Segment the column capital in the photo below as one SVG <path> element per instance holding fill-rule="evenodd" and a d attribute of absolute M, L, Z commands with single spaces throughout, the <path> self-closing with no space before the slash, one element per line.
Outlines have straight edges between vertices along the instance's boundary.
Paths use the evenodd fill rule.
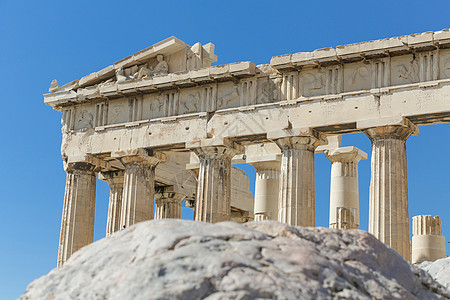
<path fill-rule="evenodd" d="M 369 138 L 372 142 L 376 140 L 385 139 L 398 139 L 406 141 L 407 138 L 412 135 L 418 135 L 419 131 L 418 127 L 406 118 L 402 118 L 400 122 L 371 127 L 364 130 L 364 132 Z"/>
<path fill-rule="evenodd" d="M 364 160 L 367 159 L 367 153 L 353 146 L 349 146 L 347 147 L 343 147 L 335 148 L 330 150 L 326 150 L 324 153 L 329 160 L 333 163 L 338 162 L 358 163 L 360 160 Z"/>
<path fill-rule="evenodd" d="M 209 156 L 210 157 L 220 157 L 224 156 L 231 159 L 233 157 L 237 154 L 239 153 L 236 149 L 227 147 L 225 146 L 206 146 L 208 147 L 193 148 L 192 151 L 199 157 Z"/>
<path fill-rule="evenodd" d="M 304 149 L 314 151 L 316 147 L 320 145 L 321 143 L 319 139 L 318 139 L 314 136 L 296 136 L 294 137 L 288 137 L 280 138 L 274 141 L 283 152 L 283 150 L 292 149 L 299 149 L 297 150 Z"/>
<path fill-rule="evenodd" d="M 96 175 L 101 169 L 101 167 L 95 165 L 88 162 L 69 162 L 71 163 L 64 162 L 64 168 L 67 173 L 77 171 L 82 171 L 92 175 Z"/>
<path fill-rule="evenodd" d="M 140 165 L 155 166 L 159 163 L 168 161 L 168 157 L 164 153 L 151 151 L 153 150 L 139 148 L 141 149 L 137 149 L 121 151 L 112 152 L 111 157 L 120 159 L 124 165 L 133 165 L 131 164 Z"/>
<path fill-rule="evenodd" d="M 216 157 L 225 156 L 231 158 L 238 154 L 245 153 L 245 148 L 237 143 L 231 141 L 227 139 L 210 138 L 191 142 L 186 142 L 186 148 L 192 150 L 198 157 L 205 156 Z"/>
<path fill-rule="evenodd" d="M 122 170 L 118 170 L 114 171 L 110 171 L 102 172 L 99 174 L 99 179 L 107 182 L 110 186 L 115 185 L 123 185 L 124 183 L 124 171 Z"/>
<path fill-rule="evenodd" d="M 281 159 L 279 160 L 273 160 L 269 161 L 265 160 L 248 162 L 247 163 L 251 165 L 255 168 L 257 172 L 261 172 L 270 170 L 274 171 L 279 172 L 281 167 Z"/>
<path fill-rule="evenodd" d="M 267 138 L 271 140 L 276 143 L 281 150 L 292 149 L 305 149 L 313 151 L 320 145 L 326 144 L 327 142 L 326 136 L 312 128 L 293 128 L 274 131 L 267 133 Z"/>

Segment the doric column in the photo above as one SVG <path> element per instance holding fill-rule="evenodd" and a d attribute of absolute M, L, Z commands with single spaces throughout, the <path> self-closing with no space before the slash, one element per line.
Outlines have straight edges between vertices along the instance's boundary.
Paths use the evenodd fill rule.
<path fill-rule="evenodd" d="M 186 195 L 179 193 L 171 191 L 164 186 L 161 191 L 156 194 L 155 219 L 166 219 L 168 218 L 181 219 L 181 205 L 182 201 L 186 198 Z"/>
<path fill-rule="evenodd" d="M 366 135 L 372 140 L 371 175 L 369 205 L 369 232 L 403 256 L 406 260 L 410 260 L 409 224 L 408 205 L 407 167 L 406 154 L 406 139 L 412 134 L 417 132 L 417 127 L 405 119 L 405 125 L 391 125 L 372 128 L 365 130 Z"/>
<path fill-rule="evenodd" d="M 61 267 L 74 252 L 83 247 L 93 242 L 94 234 L 95 204 L 96 175 L 99 170 L 93 165 L 85 162 L 78 162 L 76 163 L 70 163 L 66 165 L 66 171 L 67 173 L 61 227 L 57 266 Z"/>
<path fill-rule="evenodd" d="M 110 192 L 108 212 L 107 221 L 106 232 L 106 236 L 108 236 L 119 230 L 120 230 L 120 221 L 122 205 L 123 190 L 124 180 L 124 171 L 112 171 L 108 172 L 102 172 L 99 179 L 107 181 L 110 187 Z"/>
<path fill-rule="evenodd" d="M 412 251 L 412 263 L 420 263 L 424 261 L 433 261 L 445 257 L 445 239 L 443 235 L 442 237 L 441 221 L 438 216 L 434 217 L 430 215 L 413 216 L 413 222 Z"/>
<path fill-rule="evenodd" d="M 354 146 L 337 148 L 330 150 L 326 150 L 325 154 L 332 164 L 331 171 L 330 202 L 330 216 L 329 223 L 330 228 L 355 229 L 359 228 L 359 200 L 358 177 L 358 162 L 362 159 L 367 159 L 367 154 Z"/>
<path fill-rule="evenodd" d="M 198 155 L 200 165 L 198 179 L 196 200 L 195 207 L 195 215 L 194 217 L 196 221 L 210 222 L 212 223 L 230 220 L 231 206 L 231 159 L 236 153 L 235 149 L 224 146 L 205 146 L 207 147 L 196 148 L 192 150 Z"/>
<path fill-rule="evenodd" d="M 124 153 L 115 153 L 114 157 L 120 157 L 121 162 L 125 165 L 122 205 L 120 223 L 121 228 L 130 226 L 139 222 L 153 219 L 154 209 L 154 192 L 155 168 L 162 159 L 160 155 L 147 156 L 147 151 L 143 149 L 131 151 Z"/>
<path fill-rule="evenodd" d="M 322 139 L 320 135 L 312 129 L 299 130 L 302 135 L 298 135 L 273 139 L 275 143 L 279 146 L 282 155 L 281 162 L 280 182 L 279 189 L 278 221 L 296 226 L 315 226 L 315 209 L 314 164 L 314 149 L 321 143 Z"/>
<path fill-rule="evenodd" d="M 254 209 L 254 217 L 255 221 L 270 220 L 278 220 L 278 202 L 280 182 L 280 171 L 281 159 L 265 161 L 263 159 L 259 160 L 255 157 L 247 158 L 247 163 L 251 164 L 256 170 L 255 192 Z"/>

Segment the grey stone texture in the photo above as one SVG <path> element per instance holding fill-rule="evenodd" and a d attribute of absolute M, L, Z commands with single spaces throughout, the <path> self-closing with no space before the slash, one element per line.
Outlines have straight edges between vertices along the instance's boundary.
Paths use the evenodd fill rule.
<path fill-rule="evenodd" d="M 438 282 L 449 289 L 450 289 L 450 257 L 446 257 L 432 262 L 427 261 L 420 264 L 417 266 L 419 267 L 426 271 Z"/>
<path fill-rule="evenodd" d="M 272 221 L 252 222 L 243 225 L 232 222 L 226 222 L 214 224 L 181 220 L 154 220 L 139 223 L 83 248 L 72 255 L 65 264 L 31 283 L 20 300 L 47 299 L 136 299 L 341 299 L 450 299 L 450 292 L 431 278 L 429 274 L 405 261 L 401 256 L 368 233 L 360 230 L 348 230 L 296 227 Z"/>

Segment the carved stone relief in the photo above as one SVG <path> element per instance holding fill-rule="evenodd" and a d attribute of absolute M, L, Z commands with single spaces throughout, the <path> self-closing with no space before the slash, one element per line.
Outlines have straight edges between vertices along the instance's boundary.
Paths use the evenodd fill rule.
<path fill-rule="evenodd" d="M 114 124 L 123 123 L 128 121 L 128 117 L 125 100 L 119 99 L 120 100 L 115 100 L 111 101 L 109 106 L 108 113 L 108 117 L 107 117 L 109 124 Z"/>
<path fill-rule="evenodd" d="M 440 71 L 440 75 L 439 79 L 446 79 L 450 78 L 450 49 L 446 49 L 448 50 L 440 50 L 439 55 L 439 63 L 440 61 L 439 67 Z"/>
<path fill-rule="evenodd" d="M 181 93 L 179 101 L 179 113 L 182 114 L 186 114 L 199 112 L 200 104 L 200 91 L 197 89 L 190 89 L 186 91 L 182 93 Z"/>
<path fill-rule="evenodd" d="M 345 65 L 344 70 L 344 91 L 347 92 L 351 91 L 364 90 L 369 88 L 371 83 L 371 67 L 369 63 L 360 62 L 356 63 Z"/>
<path fill-rule="evenodd" d="M 419 82 L 419 66 L 416 57 L 412 55 L 407 56 L 393 57 L 391 60 L 391 65 L 392 63 L 391 70 L 392 71 L 391 80 L 392 84 L 396 85 L 412 83 Z"/>
<path fill-rule="evenodd" d="M 77 111 L 75 123 L 75 130 L 84 131 L 85 131 L 93 127 L 93 120 L 94 122 L 93 114 L 89 111 L 87 107 L 82 107 L 79 111 L 77 108 Z"/>
<path fill-rule="evenodd" d="M 228 89 L 228 93 L 225 94 L 217 100 L 217 109 L 220 109 L 234 107 L 239 100 L 240 95 L 239 92 L 239 88 L 237 84 L 235 84 L 229 91 Z"/>
<path fill-rule="evenodd" d="M 186 62 L 187 70 L 195 70 L 199 69 L 203 67 L 202 62 L 202 48 L 200 43 L 196 43 L 191 48 L 187 47 L 186 52 Z"/>
<path fill-rule="evenodd" d="M 131 66 L 131 67 L 123 69 L 122 67 L 116 70 L 116 82 L 122 82 L 128 80 L 137 79 L 141 79 L 143 78 L 168 74 L 169 70 L 169 66 L 167 60 L 166 62 L 163 55 L 160 54 L 156 56 L 156 65 L 152 66 L 151 60 L 144 64 Z"/>
<path fill-rule="evenodd" d="M 450 76 L 450 57 L 449 60 L 448 58 L 444 64 L 443 72 L 444 72 L 446 78 L 449 78 Z"/>
<path fill-rule="evenodd" d="M 261 104 L 264 103 L 269 103 L 274 102 L 279 100 L 279 91 L 276 84 L 273 80 L 268 77 L 258 78 L 258 82 L 257 89 L 258 87 L 257 98 L 257 103 Z"/>
<path fill-rule="evenodd" d="M 324 94 L 325 90 L 325 80 L 324 75 L 322 70 L 315 69 L 315 70 L 300 72 L 299 77 L 299 96 L 309 97 L 310 96 L 315 96 L 319 95 Z"/>
<path fill-rule="evenodd" d="M 220 85 L 218 89 L 217 104 L 217 109 L 223 109 L 228 108 L 239 107 L 240 105 L 240 95 L 239 84 L 231 83 L 226 83 L 228 84 Z"/>
<path fill-rule="evenodd" d="M 145 119 L 154 119 L 164 117 L 164 106 L 163 95 L 159 94 L 152 94 L 150 95 L 144 95 L 143 100 L 143 107 L 142 118 Z"/>

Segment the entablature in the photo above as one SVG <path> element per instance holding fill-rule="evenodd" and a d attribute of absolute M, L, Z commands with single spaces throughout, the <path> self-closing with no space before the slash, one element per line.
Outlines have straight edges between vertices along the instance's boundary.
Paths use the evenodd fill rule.
<path fill-rule="evenodd" d="M 140 69 L 135 69 L 137 78 L 125 73 L 110 81 L 105 81 L 88 86 L 77 83 L 72 83 L 62 87 L 52 84 L 52 92 L 45 96 L 45 102 L 62 112 L 63 136 L 63 157 L 74 157 L 86 154 L 101 155 L 124 149 L 144 148 L 164 151 L 171 150 L 184 151 L 187 143 L 213 138 L 225 139 L 242 146 L 269 142 L 268 132 L 293 128 L 310 128 L 322 134 L 331 135 L 359 132 L 366 129 L 364 120 L 389 119 L 400 119 L 405 117 L 418 126 L 437 123 L 450 122 L 450 65 L 449 30 L 422 34 L 352 45 L 348 45 L 346 56 L 363 50 L 365 59 L 360 61 L 338 59 L 339 64 L 318 64 L 313 67 L 285 68 L 273 61 L 271 65 L 254 65 L 251 61 L 211 67 L 207 66 L 173 73 L 139 75 Z M 390 49 L 398 55 L 387 56 L 367 55 L 371 50 Z M 120 61 L 127 68 L 135 66 L 132 62 L 141 63 L 139 54 Z M 167 45 L 158 50 L 145 50 L 148 56 L 164 53 L 169 58 Z M 332 58 L 330 50 L 317 50 L 319 54 L 311 54 L 315 58 Z M 342 55 L 344 46 L 339 47 Z M 184 52 L 188 48 L 178 48 Z M 167 57 L 170 72 L 170 61 Z"/>

